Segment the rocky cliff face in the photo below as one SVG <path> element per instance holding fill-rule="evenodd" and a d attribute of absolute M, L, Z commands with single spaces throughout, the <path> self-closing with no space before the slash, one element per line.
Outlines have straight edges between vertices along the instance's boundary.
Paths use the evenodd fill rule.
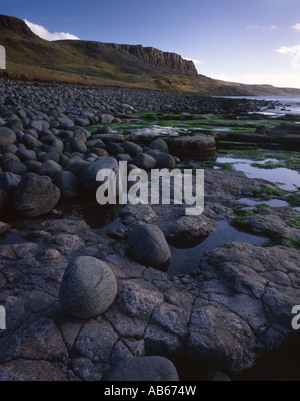
<path fill-rule="evenodd" d="M 193 62 L 183 59 L 179 54 L 163 52 L 159 50 L 152 47 L 144 47 L 140 45 L 129 45 L 111 44 L 107 44 L 111 47 L 117 50 L 125 52 L 135 56 L 140 60 L 144 62 L 159 68 L 171 70 L 179 72 L 184 74 L 199 75 Z"/>
<path fill-rule="evenodd" d="M 19 19 L 19 18 L 2 15 L 0 13 L 0 22 L 1 32 L 8 31 L 9 34 L 14 33 L 14 34 L 28 39 L 29 38 L 39 39 L 39 37 L 33 33 L 23 20 Z"/>

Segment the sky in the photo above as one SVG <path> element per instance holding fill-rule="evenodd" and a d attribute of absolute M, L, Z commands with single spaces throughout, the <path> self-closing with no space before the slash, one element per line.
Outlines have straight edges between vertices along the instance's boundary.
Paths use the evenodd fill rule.
<path fill-rule="evenodd" d="M 35 33 L 48 40 L 54 40 L 68 38 L 115 43 L 138 44 L 155 47 L 164 51 L 174 52 L 194 61 L 199 73 L 210 77 L 229 81 L 253 84 L 270 84 L 281 87 L 293 87 L 300 88 L 300 0 L 142 0 L 54 0 L 50 1 L 40 0 L 0 0 L 0 13 L 24 19 Z"/>

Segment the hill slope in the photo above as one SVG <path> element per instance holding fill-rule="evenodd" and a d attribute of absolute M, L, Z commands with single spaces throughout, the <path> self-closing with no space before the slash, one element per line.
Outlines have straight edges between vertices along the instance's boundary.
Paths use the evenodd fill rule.
<path fill-rule="evenodd" d="M 193 62 L 185 60 L 177 54 L 163 52 L 153 48 L 145 48 L 140 45 L 135 46 L 131 45 L 108 44 L 99 42 L 70 40 L 51 42 L 42 39 L 33 33 L 22 19 L 0 15 L 0 45 L 5 46 L 7 54 L 7 71 L 0 71 L 0 77 L 16 79 L 84 84 L 89 85 L 110 85 L 122 87 L 134 87 L 167 91 L 194 92 L 207 95 L 240 95 L 263 94 L 263 89 L 256 87 L 219 81 L 198 74 Z M 272 87 L 268 87 L 267 94 L 300 94 L 300 90 L 286 93 Z"/>

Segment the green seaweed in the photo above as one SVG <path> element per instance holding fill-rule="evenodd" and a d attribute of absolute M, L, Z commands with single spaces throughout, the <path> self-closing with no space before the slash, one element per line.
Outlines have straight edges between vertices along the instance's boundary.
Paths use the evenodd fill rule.
<path fill-rule="evenodd" d="M 300 196 L 297 192 L 293 191 L 290 191 L 279 188 L 273 188 L 266 186 L 262 186 L 260 190 L 256 190 L 254 193 L 255 196 L 260 197 L 266 200 L 278 199 L 283 200 L 284 200 L 290 203 L 290 205 L 296 207 L 300 206 Z"/>

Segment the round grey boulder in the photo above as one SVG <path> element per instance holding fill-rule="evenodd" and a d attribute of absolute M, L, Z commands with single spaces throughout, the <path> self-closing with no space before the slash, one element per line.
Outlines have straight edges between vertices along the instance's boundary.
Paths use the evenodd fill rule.
<path fill-rule="evenodd" d="M 138 262 L 145 266 L 150 267 L 160 267 L 166 265 L 171 259 L 171 254 L 170 249 L 163 233 L 158 226 L 149 224 L 150 225 L 140 225 L 134 228 L 128 240 L 129 249 L 134 259 Z"/>
<path fill-rule="evenodd" d="M 152 157 L 144 153 L 140 153 L 134 158 L 133 162 L 138 168 L 148 170 L 154 169 L 156 166 L 156 160 Z"/>
<path fill-rule="evenodd" d="M 174 159 L 171 155 L 164 153 L 160 153 L 155 156 L 155 158 L 157 163 L 157 167 L 161 169 L 173 169 L 176 167 L 176 163 Z"/>
<path fill-rule="evenodd" d="M 6 127 L 0 127 L 0 146 L 6 146 L 12 144 L 14 144 L 16 141 L 16 134 L 10 129 Z"/>
<path fill-rule="evenodd" d="M 14 208 L 18 214 L 24 217 L 37 217 L 46 214 L 54 209 L 60 198 L 60 191 L 52 182 L 50 177 L 43 176 L 42 177 L 32 173 L 27 173 L 22 178 L 20 182 L 17 186 L 14 193 Z"/>
<path fill-rule="evenodd" d="M 115 300 L 117 292 L 117 284 L 116 279 L 111 269 L 103 262 L 96 258 L 83 256 L 75 259 L 69 264 L 64 274 L 59 293 L 59 297 L 62 308 L 67 314 L 76 318 L 85 319 L 89 319 L 98 316 L 107 310 Z"/>
<path fill-rule="evenodd" d="M 155 140 L 150 144 L 150 148 L 153 150 L 158 150 L 163 153 L 169 153 L 169 149 L 167 143 L 162 139 L 159 138 Z"/>
<path fill-rule="evenodd" d="M 103 375 L 102 381 L 131 382 L 148 381 L 155 382 L 159 382 L 163 381 L 168 382 L 175 382 L 179 381 L 177 370 L 171 361 L 163 357 L 153 356 L 148 357 L 127 358 L 117 362 Z"/>

